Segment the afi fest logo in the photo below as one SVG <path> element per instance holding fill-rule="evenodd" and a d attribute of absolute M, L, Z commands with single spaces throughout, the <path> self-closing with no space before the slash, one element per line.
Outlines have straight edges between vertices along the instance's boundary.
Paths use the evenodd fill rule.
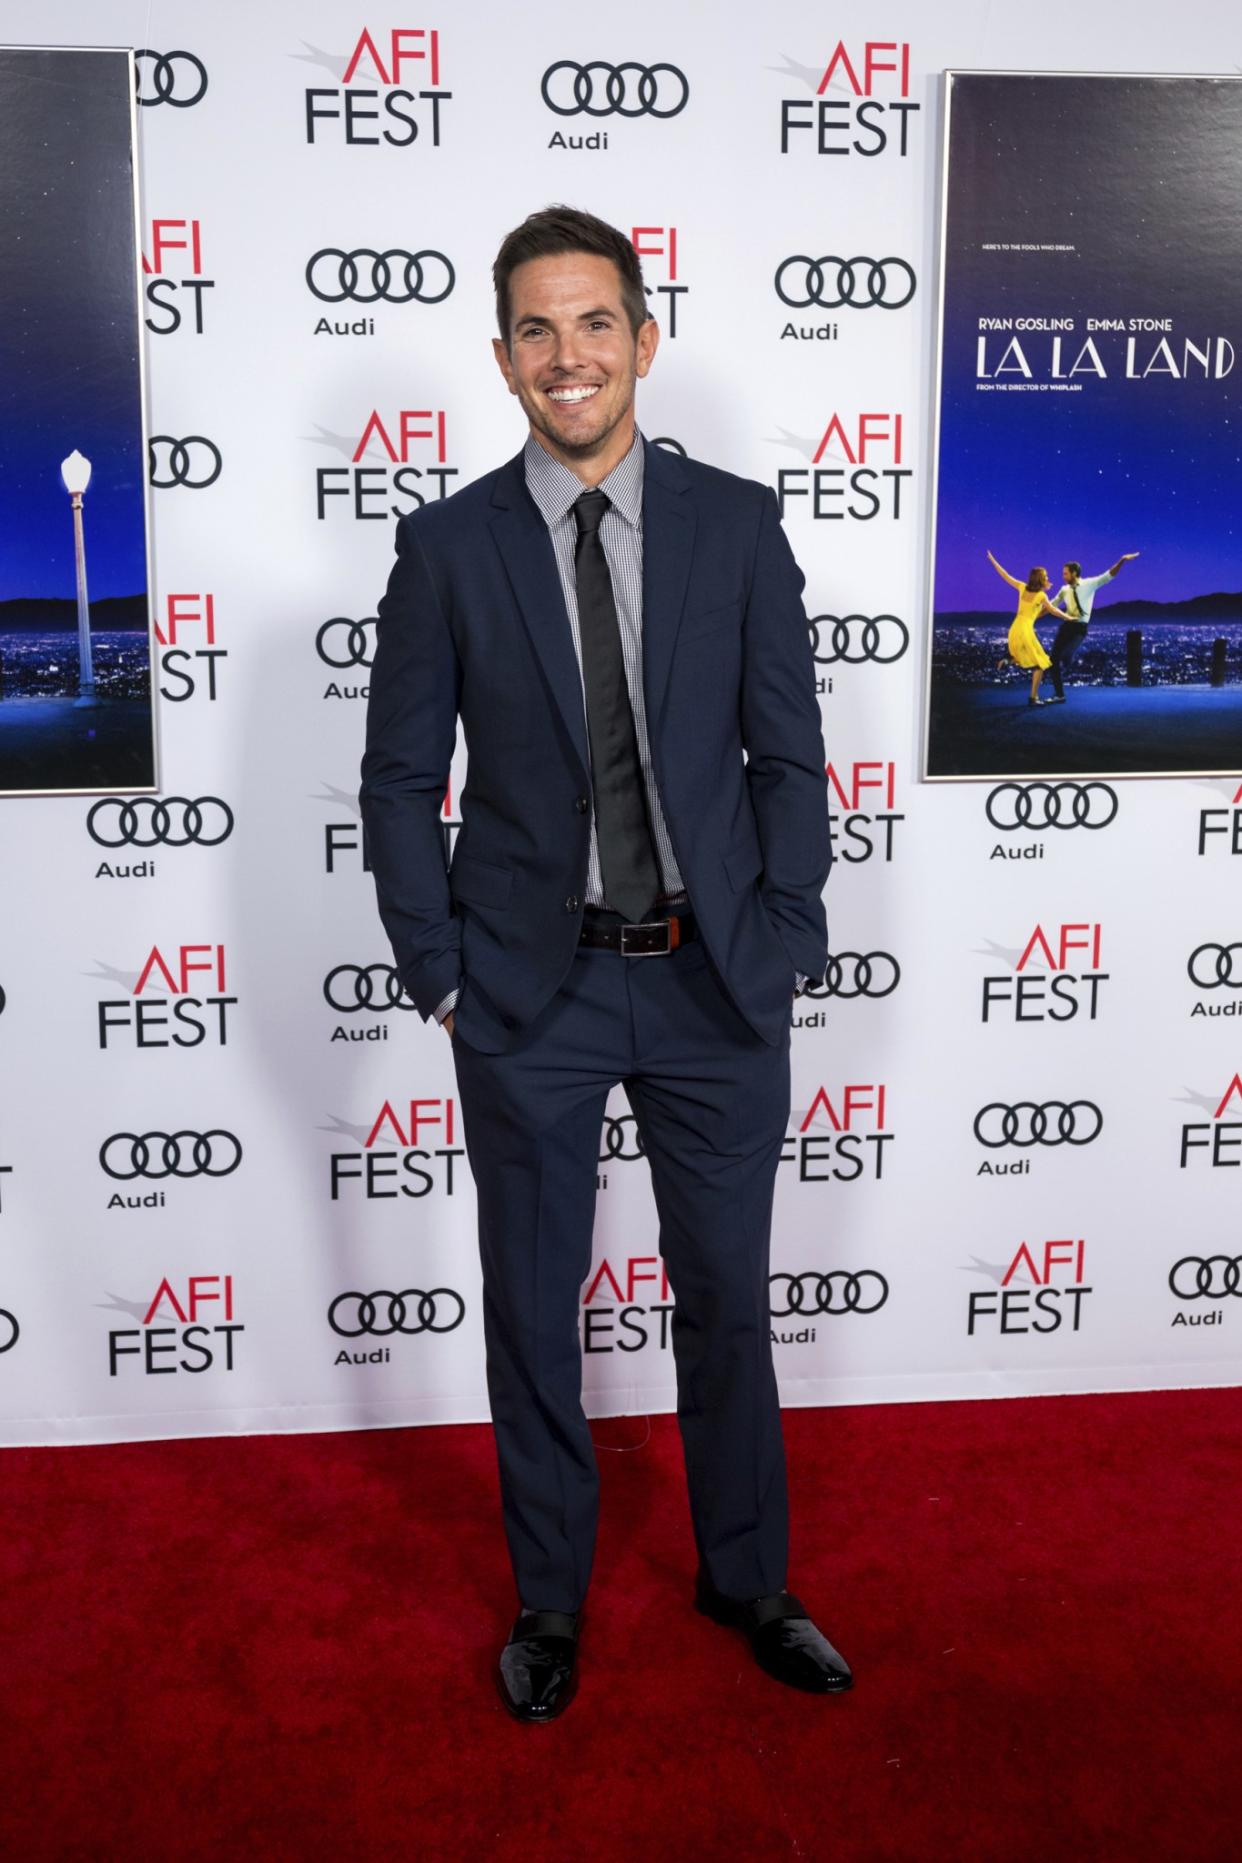
<path fill-rule="evenodd" d="M 671 1321 L 674 1310 L 666 1267 L 659 1256 L 604 1259 L 585 1284 L 581 1305 L 582 1342 L 585 1353 L 637 1352 L 652 1341 L 659 1352 L 669 1349 Z"/>
<path fill-rule="evenodd" d="M 293 57 L 321 67 L 337 80 L 332 86 L 308 86 L 305 92 L 305 136 L 307 144 L 340 143 L 353 147 L 440 147 L 443 105 L 453 97 L 441 84 L 441 46 L 439 29 L 399 27 L 374 30 L 366 26 L 350 52 L 342 57 L 309 45 Z"/>
<path fill-rule="evenodd" d="M 993 1330 L 1002 1335 L 1055 1333 L 1066 1322 L 1073 1333 L 1080 1331 L 1083 1301 L 1094 1291 L 1085 1281 L 1085 1242 L 1082 1238 L 1049 1239 L 1034 1247 L 1024 1240 L 1005 1268 L 977 1260 L 965 1271 L 988 1275 L 998 1284 L 992 1289 L 972 1291 L 968 1298 L 967 1336 Z"/>
<path fill-rule="evenodd" d="M 887 1087 L 883 1084 L 849 1084 L 837 1089 L 835 1100 L 821 1084 L 806 1112 L 791 1114 L 791 1130 L 783 1141 L 780 1164 L 796 1164 L 799 1182 L 853 1182 L 863 1179 L 882 1180 L 886 1147 L 896 1138 L 887 1121 Z"/>
<path fill-rule="evenodd" d="M 204 276 L 201 222 L 197 219 L 155 219 L 150 221 L 147 242 L 142 254 L 142 269 L 147 310 L 146 327 L 152 334 L 171 335 L 185 326 L 194 336 L 204 334 L 204 293 L 215 288 L 215 281 Z"/>
<path fill-rule="evenodd" d="M 233 1275 L 190 1275 L 182 1285 L 183 1291 L 166 1276 L 160 1283 L 149 1303 L 130 1303 L 111 1299 L 111 1305 L 130 1309 L 139 1322 L 137 1326 L 109 1330 L 109 1376 L 116 1377 L 133 1368 L 129 1362 L 137 1358 L 142 1375 L 171 1375 L 179 1372 L 202 1373 L 215 1368 L 227 1373 L 235 1370 L 235 1341 L 245 1327 L 234 1319 Z"/>
<path fill-rule="evenodd" d="M 1238 1168 L 1242 1163 L 1242 1085 L 1242 1076 L 1235 1072 L 1223 1094 L 1215 1103 L 1209 1119 L 1184 1122 L 1181 1131 L 1179 1167 L 1184 1170 L 1205 1163 L 1209 1169 Z M 1213 1105 L 1214 1096 L 1189 1095 L 1206 1110 Z"/>
<path fill-rule="evenodd" d="M 678 336 L 678 300 L 689 293 L 689 286 L 679 278 L 678 229 L 674 226 L 648 226 L 632 226 L 631 239 L 636 253 L 643 263 L 644 288 L 651 305 L 651 315 L 659 320 L 664 334 L 672 340 Z M 649 282 L 658 277 L 662 282 Z"/>
<path fill-rule="evenodd" d="M 1198 843 L 1197 850 L 1199 857 L 1223 853 L 1229 856 L 1242 856 L 1242 784 L 1233 794 L 1231 806 L 1204 807 L 1199 812 Z"/>
<path fill-rule="evenodd" d="M 348 465 L 316 468 L 316 518 L 321 521 L 343 508 L 337 501 L 346 500 L 345 509 L 355 521 L 375 520 L 386 522 L 430 501 L 442 500 L 450 494 L 449 480 L 459 475 L 459 468 L 448 465 L 447 419 L 444 409 L 389 410 L 385 416 L 373 408 L 355 441 L 320 428 L 314 439 L 319 444 L 333 447 L 347 458 Z M 403 498 L 404 504 L 392 503 L 393 498 Z"/>
<path fill-rule="evenodd" d="M 342 790 L 325 784 L 323 794 L 318 799 L 352 812 L 353 821 L 332 820 L 324 823 L 325 872 L 331 876 L 342 870 L 354 871 L 356 862 L 365 874 L 371 871 L 356 789 Z M 450 778 L 441 807 L 441 827 L 446 865 L 451 861 L 461 823 L 452 812 L 452 782 Z"/>
<path fill-rule="evenodd" d="M 135 979 L 101 965 L 99 974 L 129 986 L 129 995 L 98 1002 L 98 1029 L 100 1049 L 129 1044 L 138 1050 L 227 1044 L 229 1010 L 237 1004 L 238 997 L 226 994 L 226 956 L 223 944 L 188 944 L 167 947 L 167 957 L 154 945 Z"/>
<path fill-rule="evenodd" d="M 1017 1023 L 1072 1021 L 1081 1011 L 1089 1021 L 1097 1020 L 1100 993 L 1110 974 L 1101 969 L 1102 927 L 1099 923 L 1073 922 L 1045 928 L 1037 924 L 1019 954 L 990 944 L 986 955 L 1013 958 L 1012 972 L 985 976 L 982 991 L 982 1021 L 1011 1020 Z"/>
<path fill-rule="evenodd" d="M 330 1199 L 335 1202 L 359 1184 L 366 1200 L 389 1200 L 401 1197 L 418 1199 L 439 1190 L 448 1197 L 454 1194 L 455 1162 L 465 1156 L 465 1149 L 457 1144 L 457 1112 L 453 1097 L 412 1098 L 398 1110 L 386 1099 L 369 1125 L 353 1125 L 331 1115 L 331 1124 L 321 1128 L 336 1137 L 350 1136 L 357 1149 L 334 1152 L 330 1158 Z"/>
<path fill-rule="evenodd" d="M 818 440 L 782 429 L 774 443 L 804 454 L 809 466 L 778 468 L 776 487 L 781 516 L 808 512 L 813 521 L 871 521 L 881 516 L 900 521 L 911 514 L 911 501 L 902 499 L 903 485 L 913 477 L 913 469 L 905 465 L 905 416 L 898 411 L 868 412 L 844 416 L 834 410 Z"/>
<path fill-rule="evenodd" d="M 783 97 L 780 104 L 780 154 L 831 157 L 906 158 L 911 150 L 913 118 L 921 106 L 911 100 L 911 63 L 909 43 L 893 41 L 840 42 L 820 67 L 802 65 L 785 56 L 781 67 L 769 67 L 788 79 L 796 79 L 814 94 Z"/>
<path fill-rule="evenodd" d="M 215 703 L 219 696 L 217 681 L 218 667 L 228 655 L 228 649 L 217 644 L 214 594 L 209 591 L 171 594 L 166 597 L 164 618 L 155 621 L 155 635 L 160 648 L 161 696 L 170 702 L 183 703 L 198 697 L 200 702 Z"/>
<path fill-rule="evenodd" d="M 829 795 L 829 825 L 833 855 L 849 864 L 862 864 L 877 854 L 886 865 L 893 861 L 895 829 L 906 817 L 896 810 L 895 764 L 890 761 L 863 760 L 837 767 L 830 760 L 826 765 Z"/>

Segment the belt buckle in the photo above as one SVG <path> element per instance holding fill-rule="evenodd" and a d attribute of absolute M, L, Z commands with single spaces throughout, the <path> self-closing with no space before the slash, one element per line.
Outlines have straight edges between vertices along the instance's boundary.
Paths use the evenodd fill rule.
<path fill-rule="evenodd" d="M 671 937 L 671 921 L 666 919 L 636 924 L 623 924 L 620 928 L 620 949 L 622 955 L 634 958 L 653 957 L 670 955 L 674 948 Z M 632 949 L 627 942 L 627 934 L 653 933 L 662 929 L 664 936 L 664 944 L 653 949 Z"/>

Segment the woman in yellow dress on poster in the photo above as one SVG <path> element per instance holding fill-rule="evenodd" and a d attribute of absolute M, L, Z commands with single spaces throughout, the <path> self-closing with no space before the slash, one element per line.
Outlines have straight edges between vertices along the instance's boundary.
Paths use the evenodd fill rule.
<path fill-rule="evenodd" d="M 988 559 L 1004 581 L 1019 592 L 1018 609 L 1010 628 L 1007 645 L 1010 661 L 1020 667 L 1034 669 L 1028 704 L 1034 706 L 1044 704 L 1037 694 L 1044 671 L 1052 662 L 1035 631 L 1035 622 L 1045 616 L 1054 616 L 1059 620 L 1069 620 L 1069 615 L 1054 605 L 1047 595 L 1051 580 L 1045 567 L 1032 568 L 1025 585 L 1009 574 L 989 551 Z"/>

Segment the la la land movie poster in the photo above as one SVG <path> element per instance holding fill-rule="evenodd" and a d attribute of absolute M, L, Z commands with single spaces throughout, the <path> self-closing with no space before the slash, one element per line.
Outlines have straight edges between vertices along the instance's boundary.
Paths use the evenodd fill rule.
<path fill-rule="evenodd" d="M 925 772 L 930 778 L 1236 773 L 1242 756 L 1242 80 L 1186 77 L 1052 76 L 952 72 L 947 75 L 938 440 Z"/>

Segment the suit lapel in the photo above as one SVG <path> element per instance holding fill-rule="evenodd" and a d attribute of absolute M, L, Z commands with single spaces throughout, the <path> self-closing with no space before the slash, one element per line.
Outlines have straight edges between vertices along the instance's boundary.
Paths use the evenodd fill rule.
<path fill-rule="evenodd" d="M 542 672 L 580 762 L 585 784 L 589 765 L 582 680 L 563 597 L 553 546 L 548 531 L 525 485 L 521 453 L 500 472 L 493 493 L 492 534 Z"/>
<path fill-rule="evenodd" d="M 644 690 L 649 734 L 657 729 L 685 600 L 692 559 L 696 525 L 693 504 L 684 497 L 688 480 L 669 451 L 645 442 L 643 517 L 643 640 Z"/>

